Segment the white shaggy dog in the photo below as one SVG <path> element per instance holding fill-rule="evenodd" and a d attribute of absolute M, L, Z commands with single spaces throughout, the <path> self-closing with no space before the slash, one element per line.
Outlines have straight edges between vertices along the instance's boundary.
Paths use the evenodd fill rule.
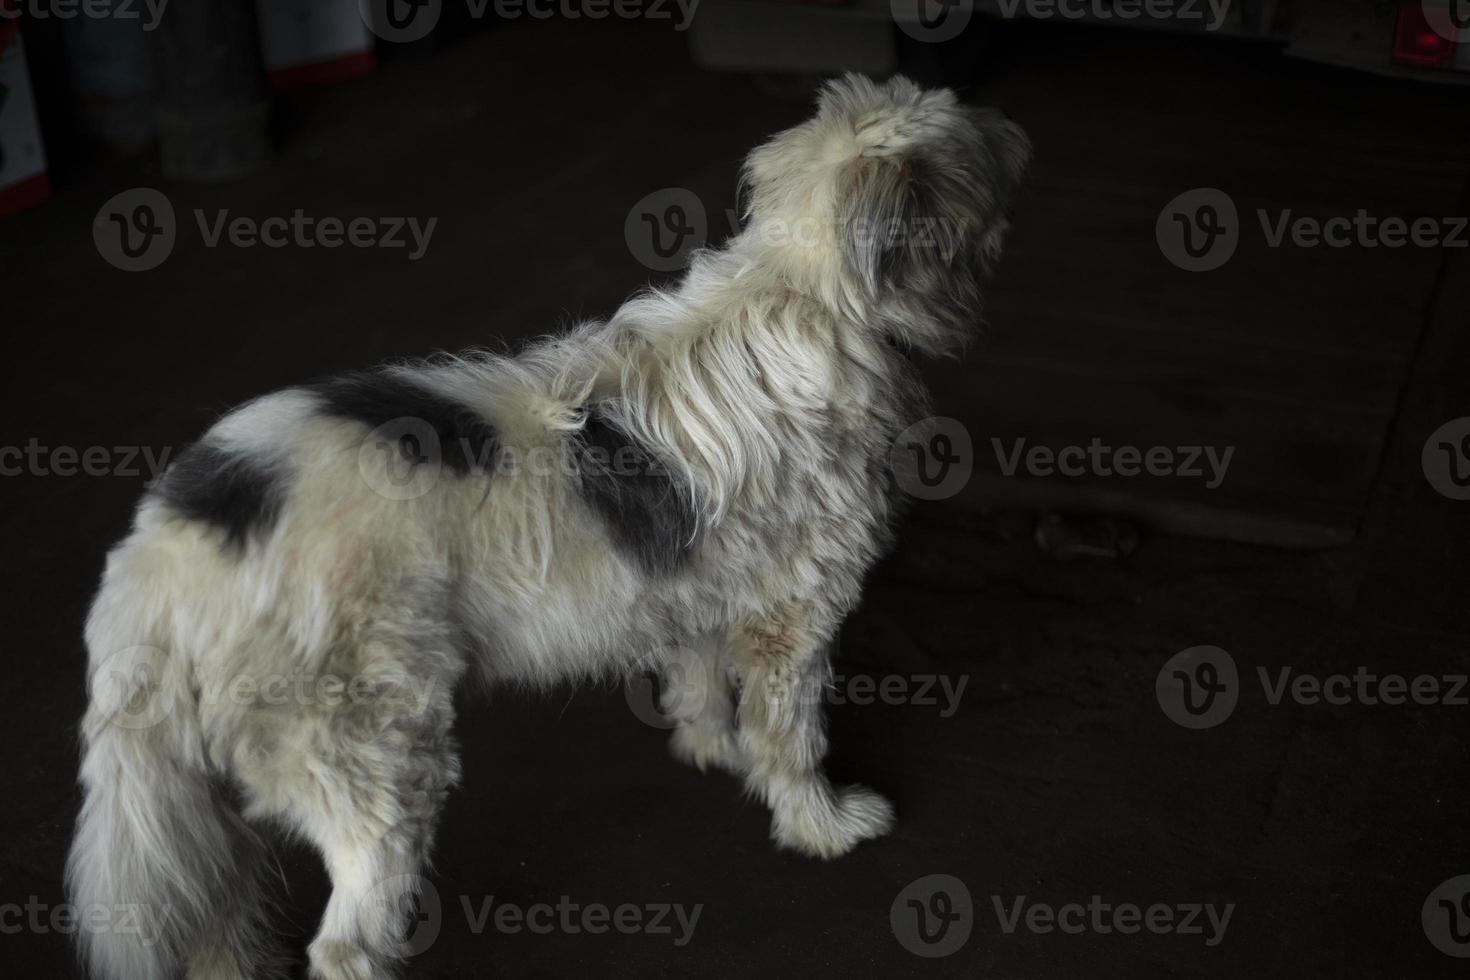
<path fill-rule="evenodd" d="M 773 840 L 802 853 L 831 859 L 891 827 L 891 805 L 864 787 L 833 788 L 820 769 L 825 747 L 820 701 L 800 694 L 828 671 L 826 646 L 858 599 L 864 574 L 887 544 L 898 495 L 889 455 L 894 438 L 923 414 L 924 396 L 905 351 L 951 352 L 977 327 L 981 287 L 1008 225 L 1007 209 L 1030 150 L 1022 132 L 997 113 L 962 107 L 951 93 L 849 77 L 824 89 L 816 117 L 757 148 L 747 161 L 748 225 L 721 250 L 698 254 L 678 288 L 634 297 L 611 318 L 507 358 L 478 355 L 380 369 L 261 397 L 224 417 L 148 490 L 128 538 L 113 551 L 87 624 L 92 702 L 83 722 L 85 799 L 67 873 L 78 906 L 141 906 L 159 934 L 83 931 L 83 952 L 96 976 L 121 980 L 260 978 L 281 969 L 264 935 L 257 821 L 273 821 L 312 842 L 323 855 L 334 890 L 308 957 L 313 978 L 355 980 L 392 976 L 413 885 L 425 865 L 441 804 L 458 771 L 451 726 L 453 689 L 468 668 L 489 681 L 553 682 L 654 664 L 700 685 L 700 697 L 680 699 L 673 748 L 683 760 L 737 772 L 773 812 Z"/>

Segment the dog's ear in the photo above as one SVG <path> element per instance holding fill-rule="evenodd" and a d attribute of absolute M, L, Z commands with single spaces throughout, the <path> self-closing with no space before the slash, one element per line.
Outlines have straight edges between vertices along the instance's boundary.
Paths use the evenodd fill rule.
<path fill-rule="evenodd" d="M 945 213 L 944 198 L 932 190 L 924 161 L 916 155 L 901 158 L 889 156 L 859 157 L 839 178 L 839 219 L 845 252 L 852 269 L 874 295 L 888 288 L 901 288 L 922 277 L 927 266 L 947 267 L 962 247 L 964 214 Z"/>
<path fill-rule="evenodd" d="M 1000 251 L 1021 178 L 1030 155 L 1030 144 L 1021 129 L 995 110 L 965 110 L 951 104 L 925 117 L 922 136 L 909 132 L 904 139 L 865 145 L 838 176 L 837 199 L 845 254 L 854 271 L 875 295 L 888 288 L 907 288 L 934 282 L 936 276 L 986 273 Z"/>
<path fill-rule="evenodd" d="M 1016 205 L 1024 175 L 1031 161 L 1032 145 L 1024 130 L 997 108 L 975 108 L 969 113 L 980 138 L 982 178 L 989 191 L 987 204 L 993 216 L 981 239 L 982 260 L 988 264 L 998 257 Z"/>

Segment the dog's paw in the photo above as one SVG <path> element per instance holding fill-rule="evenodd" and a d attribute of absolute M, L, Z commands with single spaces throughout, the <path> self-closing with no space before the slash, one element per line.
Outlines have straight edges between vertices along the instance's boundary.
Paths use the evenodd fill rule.
<path fill-rule="evenodd" d="M 395 972 L 386 968 L 366 950 L 348 943 L 335 941 L 316 941 L 309 948 L 309 980 L 391 980 L 396 976 Z"/>
<path fill-rule="evenodd" d="M 734 732 L 726 728 L 713 732 L 710 728 L 681 723 L 672 733 L 670 739 L 670 750 L 675 758 L 703 772 L 712 767 L 737 775 L 743 774 L 745 768 L 744 757 Z"/>
<path fill-rule="evenodd" d="M 790 798 L 776 807 L 771 836 L 779 846 L 811 856 L 829 860 L 842 856 L 862 841 L 883 836 L 892 828 L 895 817 L 894 808 L 886 798 L 865 787 L 854 785 L 834 792 L 825 787 L 801 794 L 798 801 Z"/>

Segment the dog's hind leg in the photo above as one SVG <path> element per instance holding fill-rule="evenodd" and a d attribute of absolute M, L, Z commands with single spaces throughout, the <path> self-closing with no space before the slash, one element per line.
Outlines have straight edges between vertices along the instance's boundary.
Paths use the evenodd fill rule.
<path fill-rule="evenodd" d="M 288 975 L 288 961 L 271 946 L 267 928 L 267 912 L 269 901 L 262 879 L 270 854 L 263 840 L 235 814 L 222 808 L 221 812 L 232 825 L 233 853 L 236 874 L 221 889 L 221 896 L 201 935 L 185 951 L 185 980 L 264 980 Z"/>
<path fill-rule="evenodd" d="M 311 980 L 383 980 L 397 975 L 397 966 L 405 958 L 422 951 L 414 946 L 415 936 L 411 921 L 415 903 L 428 883 L 421 875 L 427 863 L 426 836 L 401 828 L 390 829 L 380 840 L 369 840 L 367 832 L 373 821 L 354 822 L 351 816 L 334 833 L 323 828 L 315 837 L 331 876 L 333 891 L 317 934 L 308 950 Z"/>
<path fill-rule="evenodd" d="M 306 708 L 262 709 L 251 725 L 257 765 L 248 767 L 243 781 L 252 793 L 251 811 L 282 819 L 319 848 L 332 881 L 332 894 L 308 954 L 312 980 L 385 980 L 396 975 L 401 960 L 418 952 L 409 912 L 422 888 L 437 819 L 448 788 L 458 780 L 458 761 L 451 732 L 453 687 L 460 673 L 453 653 L 427 651 L 403 638 L 406 629 L 359 639 L 351 651 L 333 660 L 327 687 L 319 676 Z"/>
<path fill-rule="evenodd" d="M 734 697 L 729 673 L 731 668 L 723 635 L 711 634 L 700 637 L 691 647 L 678 649 L 665 667 L 661 706 L 664 714 L 678 722 L 669 744 L 675 757 L 703 771 L 713 766 L 741 776 L 747 768 L 736 731 Z"/>
<path fill-rule="evenodd" d="M 736 626 L 731 636 L 731 655 L 741 682 L 738 716 L 740 742 L 747 765 L 747 784 L 773 811 L 772 838 L 780 845 L 809 855 L 831 859 L 846 853 L 860 841 L 886 834 L 893 822 L 892 804 L 873 791 L 857 785 L 835 790 L 820 768 L 827 747 L 822 713 L 823 695 L 828 676 L 826 653 L 828 637 L 816 624 L 811 604 L 792 602 Z"/>

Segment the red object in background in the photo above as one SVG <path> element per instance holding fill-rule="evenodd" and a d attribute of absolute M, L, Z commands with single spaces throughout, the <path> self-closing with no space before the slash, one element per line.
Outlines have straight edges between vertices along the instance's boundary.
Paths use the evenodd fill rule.
<path fill-rule="evenodd" d="M 6 217 L 49 201 L 52 195 L 49 177 L 45 172 L 5 187 L 0 187 L 0 218 Z"/>
<path fill-rule="evenodd" d="M 376 67 L 373 38 L 364 21 L 357 0 L 256 0 L 264 64 L 269 90 L 277 93 L 306 86 L 337 82 L 371 73 Z"/>
<path fill-rule="evenodd" d="M 267 86 L 273 94 L 308 86 L 326 84 L 363 76 L 371 73 L 376 68 L 376 60 L 374 51 L 366 51 L 335 58 L 327 61 L 281 68 L 269 71 L 267 75 Z"/>
<path fill-rule="evenodd" d="M 50 200 L 51 193 L 45 158 L 18 21 L 8 18 L 0 21 L 0 218 Z"/>
<path fill-rule="evenodd" d="M 1443 36 L 1429 23 L 1423 0 L 1401 0 L 1394 41 L 1393 57 L 1396 62 L 1423 67 L 1440 68 L 1452 68 L 1458 45 L 1456 41 Z"/>

